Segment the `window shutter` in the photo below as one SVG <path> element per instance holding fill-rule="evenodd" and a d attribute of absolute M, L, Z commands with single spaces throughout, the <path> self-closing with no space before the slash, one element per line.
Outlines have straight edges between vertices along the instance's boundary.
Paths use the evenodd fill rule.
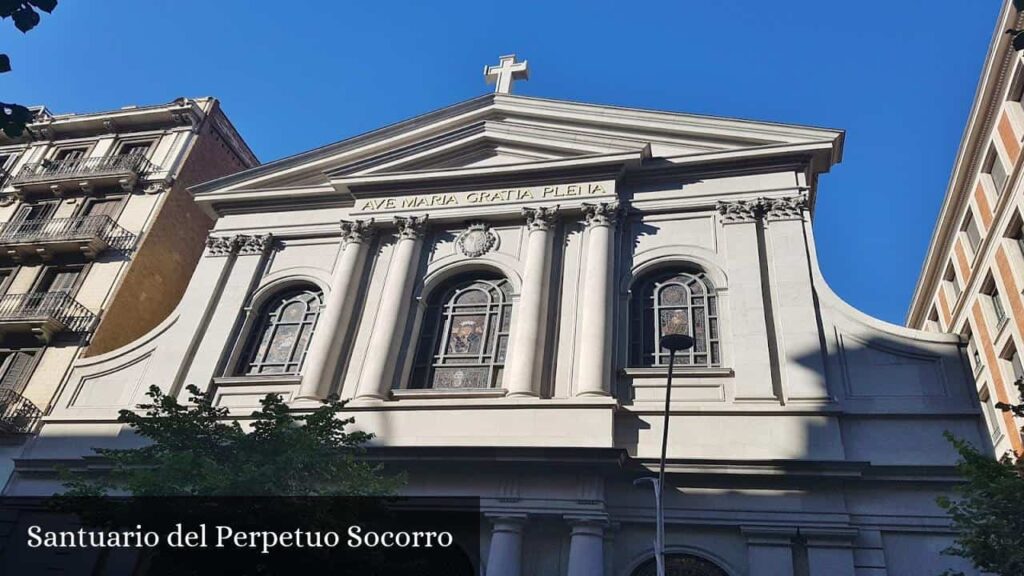
<path fill-rule="evenodd" d="M 4 388 L 11 389 L 19 393 L 23 391 L 31 364 L 34 357 L 34 353 L 18 351 L 20 352 L 11 352 L 8 362 L 6 362 L 6 369 L 0 379 L 0 388 Z"/>
<path fill-rule="evenodd" d="M 121 203 L 121 199 L 110 199 L 106 200 L 93 201 L 89 206 L 87 211 L 87 215 L 92 216 L 98 216 L 102 215 L 110 217 L 113 221 L 115 219 Z"/>

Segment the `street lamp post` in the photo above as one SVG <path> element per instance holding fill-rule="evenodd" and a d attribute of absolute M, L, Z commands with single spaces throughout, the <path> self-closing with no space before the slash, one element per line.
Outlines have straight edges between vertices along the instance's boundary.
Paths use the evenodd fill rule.
<path fill-rule="evenodd" d="M 656 533 L 654 546 L 657 576 L 665 576 L 664 546 L 664 481 L 669 425 L 671 396 L 673 373 L 676 353 L 693 347 L 694 339 L 688 335 L 680 333 L 662 335 L 660 343 L 662 348 L 669 350 L 669 359 L 666 389 L 662 441 L 659 465 L 659 472 L 657 480 L 650 478 L 639 479 L 633 483 L 651 482 L 655 498 L 656 524 Z"/>

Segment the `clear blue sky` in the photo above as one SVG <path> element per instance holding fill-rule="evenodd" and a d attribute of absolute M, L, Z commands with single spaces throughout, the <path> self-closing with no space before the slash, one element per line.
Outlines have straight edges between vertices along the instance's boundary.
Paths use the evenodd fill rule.
<path fill-rule="evenodd" d="M 47 105 L 55 112 L 82 112 L 164 102 L 179 96 L 215 96 L 262 162 L 277 159 L 484 93 L 481 67 L 512 51 L 530 61 L 531 80 L 515 87 L 523 95 L 841 128 L 848 131 L 844 163 L 822 178 L 815 225 L 820 260 L 829 283 L 850 303 L 885 320 L 902 323 L 934 224 L 1000 4 L 998 0 L 863 0 L 855 3 L 814 0 L 671 0 L 660 2 L 490 2 L 484 1 L 384 2 L 215 0 L 61 0 L 56 11 L 24 37 L 4 20 L 2 47 L 12 56 L 14 71 L 0 78 L 0 100 Z"/>

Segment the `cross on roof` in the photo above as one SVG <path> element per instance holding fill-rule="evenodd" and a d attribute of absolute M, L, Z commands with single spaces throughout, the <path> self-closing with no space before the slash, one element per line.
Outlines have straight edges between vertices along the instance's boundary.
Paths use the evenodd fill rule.
<path fill-rule="evenodd" d="M 484 72 L 486 83 L 495 83 L 495 93 L 502 94 L 507 94 L 511 93 L 512 81 L 521 79 L 525 80 L 528 79 L 528 65 L 526 61 L 516 63 L 514 54 L 499 57 L 499 65 L 495 66 L 485 66 Z"/>

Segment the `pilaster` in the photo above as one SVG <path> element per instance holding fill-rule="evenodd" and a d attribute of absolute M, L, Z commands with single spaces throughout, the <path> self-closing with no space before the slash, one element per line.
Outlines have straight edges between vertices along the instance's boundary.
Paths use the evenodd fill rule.
<path fill-rule="evenodd" d="M 230 237 L 211 237 L 207 243 L 208 248 L 206 258 L 228 258 L 232 260 L 230 271 L 217 291 L 219 299 L 216 307 L 213 311 L 205 330 L 200 330 L 201 338 L 188 366 L 182 385 L 194 384 L 203 390 L 207 389 L 223 360 L 225 351 L 231 349 L 231 340 L 243 309 L 251 294 L 265 263 L 265 259 L 273 244 L 273 235 L 237 235 Z"/>
<path fill-rule="evenodd" d="M 745 526 L 740 529 L 747 541 L 749 576 L 790 576 L 794 574 L 793 552 L 792 547 L 793 539 L 797 534 L 796 528 L 759 526 Z"/>

